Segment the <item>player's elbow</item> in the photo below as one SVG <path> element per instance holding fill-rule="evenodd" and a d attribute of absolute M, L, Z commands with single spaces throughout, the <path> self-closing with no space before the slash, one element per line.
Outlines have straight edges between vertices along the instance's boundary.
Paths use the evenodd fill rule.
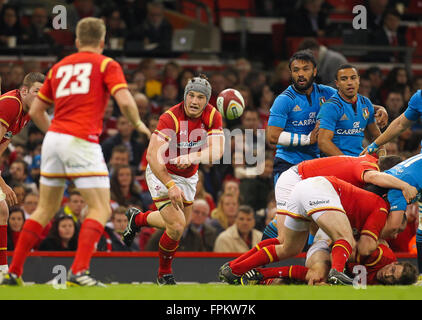
<path fill-rule="evenodd" d="M 371 254 L 377 247 L 377 241 L 371 238 L 366 236 L 362 236 L 360 240 L 358 241 L 357 246 L 358 253 L 362 256 L 367 256 Z"/>

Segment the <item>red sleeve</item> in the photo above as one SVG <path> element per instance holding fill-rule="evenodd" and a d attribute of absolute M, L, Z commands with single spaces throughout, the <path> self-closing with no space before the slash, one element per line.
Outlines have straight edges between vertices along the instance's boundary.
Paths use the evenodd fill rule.
<path fill-rule="evenodd" d="M 168 142 L 169 141 L 175 136 L 176 132 L 176 123 L 177 119 L 175 119 L 171 116 L 169 112 L 166 112 L 160 116 L 157 126 L 154 132 L 153 132 Z"/>
<path fill-rule="evenodd" d="M 14 123 L 14 122 L 19 115 L 21 111 L 21 105 L 19 101 L 16 97 L 12 97 L 4 96 L 0 98 L 0 120 L 1 124 L 5 126 L 7 128 Z"/>
<path fill-rule="evenodd" d="M 374 163 L 367 161 L 361 161 L 360 160 L 359 165 L 353 166 L 355 178 L 363 183 L 364 183 L 363 177 L 365 172 L 371 170 L 380 171 L 378 165 L 375 163 Z"/>
<path fill-rule="evenodd" d="M 51 68 L 50 70 L 47 74 L 47 76 L 44 81 L 43 85 L 39 91 L 38 94 L 38 98 L 39 98 L 46 103 L 51 104 L 53 103 L 54 98 L 52 90 L 51 81 L 53 71 Z"/>
<path fill-rule="evenodd" d="M 123 88 L 127 88 L 127 83 L 122 69 L 119 63 L 114 60 L 110 58 L 105 58 L 101 64 L 101 71 L 104 72 L 104 81 L 111 95 L 114 95 L 118 90 Z"/>
<path fill-rule="evenodd" d="M 371 237 L 378 241 L 380 233 L 384 226 L 386 222 L 389 211 L 383 200 L 384 204 L 382 204 L 380 200 L 375 203 L 376 208 L 370 215 L 367 219 L 361 231 L 361 235 L 366 235 Z"/>
<path fill-rule="evenodd" d="M 219 135 L 223 133 L 222 122 L 222 117 L 215 107 L 212 107 L 209 117 L 208 124 L 208 129 L 207 134 L 210 135 L 215 135 L 215 134 Z"/>

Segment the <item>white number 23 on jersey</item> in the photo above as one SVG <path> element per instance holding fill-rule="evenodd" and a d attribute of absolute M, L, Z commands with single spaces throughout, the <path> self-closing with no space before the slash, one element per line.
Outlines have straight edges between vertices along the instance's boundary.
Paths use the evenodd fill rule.
<path fill-rule="evenodd" d="M 92 63 L 81 63 L 73 65 L 64 65 L 58 68 L 56 75 L 56 79 L 61 79 L 56 91 L 56 98 L 67 96 L 73 94 L 85 94 L 89 92 L 90 84 L 90 80 L 89 76 L 91 75 L 92 67 Z M 73 76 L 77 76 L 74 81 L 69 81 Z"/>

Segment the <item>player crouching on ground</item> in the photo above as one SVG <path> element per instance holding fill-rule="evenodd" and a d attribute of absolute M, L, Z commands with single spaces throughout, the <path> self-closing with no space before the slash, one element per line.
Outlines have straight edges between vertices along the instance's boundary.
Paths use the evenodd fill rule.
<path fill-rule="evenodd" d="M 129 222 L 123 237 L 126 244 L 130 244 L 142 226 L 147 226 L 166 229 L 159 242 L 159 265 L 157 283 L 161 285 L 169 285 L 176 284 L 172 270 L 172 261 L 187 222 L 191 214 L 191 205 L 194 199 L 198 177 L 197 169 L 200 163 L 210 163 L 221 158 L 224 150 L 224 136 L 222 128 L 222 116 L 213 106 L 208 103 L 211 95 L 211 86 L 204 76 L 191 78 L 185 88 L 184 95 L 184 101 L 172 107 L 160 117 L 158 125 L 151 138 L 147 153 L 148 166 L 146 170 L 146 178 L 148 187 L 158 211 L 148 211 L 143 213 L 134 208 L 130 208 L 127 213 Z"/>

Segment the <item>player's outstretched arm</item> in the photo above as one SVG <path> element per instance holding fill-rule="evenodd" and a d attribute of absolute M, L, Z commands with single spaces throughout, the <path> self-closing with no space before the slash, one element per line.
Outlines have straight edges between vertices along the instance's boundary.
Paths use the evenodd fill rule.
<path fill-rule="evenodd" d="M 115 93 L 114 97 L 123 115 L 128 119 L 138 132 L 145 134 L 150 138 L 151 136 L 151 132 L 140 118 L 138 109 L 132 95 L 128 89 L 122 88 Z"/>
<path fill-rule="evenodd" d="M 403 132 L 407 129 L 411 127 L 414 122 L 406 118 L 404 114 L 401 115 L 391 122 L 391 123 L 383 133 L 372 143 L 366 148 L 362 151 L 361 155 L 376 152 L 379 148 L 381 146 L 399 136 Z"/>
<path fill-rule="evenodd" d="M 51 105 L 43 101 L 37 97 L 32 103 L 31 105 L 28 113 L 32 120 L 35 124 L 41 131 L 45 133 L 48 129 L 50 125 L 50 119 L 46 111 L 50 106 Z"/>
<path fill-rule="evenodd" d="M 402 190 L 404 197 L 408 203 L 412 202 L 418 194 L 418 190 L 414 187 L 402 180 L 398 179 L 398 178 L 383 172 L 379 172 L 374 170 L 369 170 L 364 173 L 363 179 L 365 183 L 370 183 L 376 185 L 380 187 L 389 189 L 393 188 Z"/>
<path fill-rule="evenodd" d="M 220 159 L 224 152 L 225 135 L 220 135 L 209 136 L 207 139 L 207 147 L 200 151 L 191 155 L 192 163 L 204 163 L 209 164 Z"/>

